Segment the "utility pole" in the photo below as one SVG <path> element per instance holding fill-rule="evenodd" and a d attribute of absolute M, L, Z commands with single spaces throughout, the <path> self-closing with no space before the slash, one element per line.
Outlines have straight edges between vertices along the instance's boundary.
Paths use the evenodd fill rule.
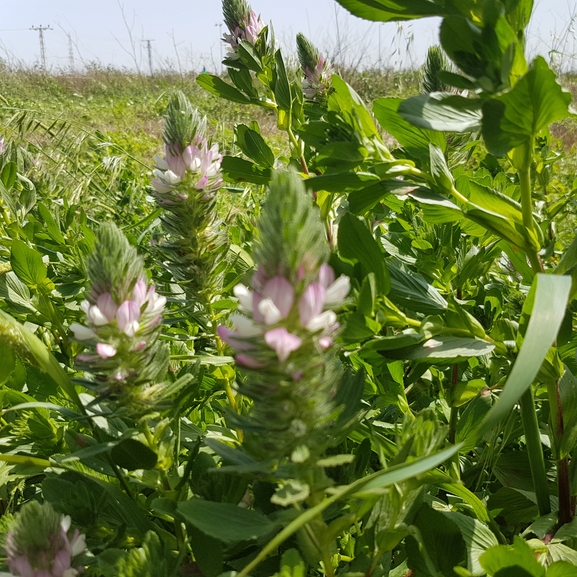
<path fill-rule="evenodd" d="M 147 46 L 148 58 L 150 75 L 154 74 L 153 73 L 152 51 L 152 49 L 151 42 L 156 40 L 152 39 L 143 39 L 142 42 L 146 42 Z"/>
<path fill-rule="evenodd" d="M 50 25 L 46 26 L 41 25 L 37 27 L 33 26 L 29 29 L 34 30 L 39 32 L 40 52 L 41 60 L 44 71 L 46 71 L 46 52 L 44 34 L 44 30 L 53 30 Z"/>
<path fill-rule="evenodd" d="M 67 33 L 68 41 L 69 63 L 70 69 L 72 73 L 75 69 L 75 65 L 74 50 L 71 34 Z"/>

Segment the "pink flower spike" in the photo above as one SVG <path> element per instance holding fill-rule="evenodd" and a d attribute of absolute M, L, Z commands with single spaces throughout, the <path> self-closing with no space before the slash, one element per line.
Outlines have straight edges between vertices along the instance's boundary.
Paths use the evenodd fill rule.
<path fill-rule="evenodd" d="M 71 551 L 61 550 L 56 555 L 53 563 L 52 576 L 61 576 L 65 575 L 67 571 L 71 569 Z"/>
<path fill-rule="evenodd" d="M 301 324 L 306 327 L 311 320 L 322 312 L 324 307 L 326 290 L 321 284 L 313 283 L 308 286 L 302 295 L 299 300 L 299 313 Z"/>
<path fill-rule="evenodd" d="M 133 301 L 124 301 L 118 309 L 116 317 L 117 318 L 118 328 L 128 336 L 132 338 L 140 327 L 139 321 L 140 319 L 140 307 Z"/>
<path fill-rule="evenodd" d="M 111 345 L 104 343 L 98 343 L 96 346 L 96 350 L 99 356 L 103 359 L 111 358 L 116 355 L 117 351 L 115 347 Z"/>
<path fill-rule="evenodd" d="M 282 319 L 287 317 L 294 303 L 294 288 L 286 278 L 282 276 L 276 276 L 269 280 L 265 285 L 263 291 L 263 296 L 271 300 L 280 313 Z"/>
<path fill-rule="evenodd" d="M 264 364 L 258 361 L 247 355 L 243 354 L 237 354 L 235 359 L 238 364 L 247 368 L 254 369 L 258 369 L 266 367 Z"/>
<path fill-rule="evenodd" d="M 205 188 L 207 186 L 208 182 L 208 178 L 205 174 L 195 185 L 195 188 L 199 190 L 201 190 Z"/>
<path fill-rule="evenodd" d="M 327 288 L 334 282 L 335 278 L 334 270 L 328 264 L 324 263 L 320 267 L 318 277 L 318 282 L 325 288 Z"/>
<path fill-rule="evenodd" d="M 282 327 L 271 330 L 264 334 L 264 339 L 267 345 L 273 349 L 277 354 L 279 361 L 283 362 L 286 361 L 290 353 L 300 348 L 302 341 L 298 336 L 288 332 L 286 328 Z"/>
<path fill-rule="evenodd" d="M 117 311 L 117 307 L 109 292 L 100 294 L 97 300 L 97 307 L 107 320 L 109 322 L 113 320 L 115 316 Z"/>

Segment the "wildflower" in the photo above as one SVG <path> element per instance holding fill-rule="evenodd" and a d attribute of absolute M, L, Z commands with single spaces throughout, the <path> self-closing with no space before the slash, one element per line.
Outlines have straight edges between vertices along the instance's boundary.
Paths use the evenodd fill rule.
<path fill-rule="evenodd" d="M 256 456 L 280 459 L 290 457 L 296 448 L 304 445 L 312 459 L 325 448 L 337 409 L 333 403 L 342 372 L 335 340 L 339 325 L 334 308 L 341 306 L 350 289 L 350 282 L 347 276 L 336 277 L 334 270 L 327 263 L 328 247 L 319 215 L 298 176 L 293 173 L 277 173 L 273 179 L 259 224 L 260 240 L 255 249 L 255 260 L 258 266 L 249 286 L 239 284 L 232 290 L 239 301 L 239 311 L 230 318 L 233 328 L 222 326 L 218 328 L 219 337 L 233 349 L 237 363 L 246 376 L 239 385 L 240 392 L 255 401 L 248 415 L 235 418 L 238 426 L 245 427 L 245 448 Z"/>
<path fill-rule="evenodd" d="M 182 93 L 178 92 L 171 98 L 167 110 L 164 134 L 165 152 L 164 158 L 155 157 L 156 167 L 153 172 L 152 186 L 154 198 L 158 206 L 164 209 L 162 221 L 166 234 L 162 243 L 157 244 L 166 258 L 166 265 L 178 282 L 182 283 L 189 304 L 209 301 L 219 290 L 223 276 L 223 262 L 227 247 L 226 236 L 216 215 L 216 193 L 223 183 L 221 167 L 222 158 L 217 144 L 211 144 L 205 135 L 206 121 Z"/>
<path fill-rule="evenodd" d="M 261 19 L 250 7 L 245 0 L 223 0 L 223 11 L 225 20 L 229 33 L 224 35 L 223 40 L 229 44 L 227 56 L 229 59 L 234 60 L 239 58 L 237 51 L 239 46 L 242 41 L 246 41 L 254 46 L 265 26 Z"/>
<path fill-rule="evenodd" d="M 163 359 L 164 351 L 157 343 L 166 297 L 158 294 L 153 285 L 147 285 L 141 260 L 122 234 L 114 225 L 108 223 L 101 226 L 94 252 L 89 261 L 89 275 L 92 281 L 92 288 L 80 306 L 85 316 L 84 324 L 74 323 L 70 326 L 75 338 L 91 349 L 77 357 L 77 361 L 95 376 L 101 393 L 128 401 L 138 395 L 140 388 L 150 382 L 166 368 Z"/>
<path fill-rule="evenodd" d="M 23 506 L 7 536 L 6 543 L 7 562 L 12 575 L 26 577 L 75 577 L 84 569 L 73 565 L 74 558 L 85 551 L 85 536 L 76 529 L 70 536 L 71 517 L 58 515 L 49 503 L 40 504 L 34 500 Z"/>
<path fill-rule="evenodd" d="M 297 36 L 297 45 L 299 61 L 304 75 L 302 83 L 303 91 L 306 97 L 312 100 L 322 100 L 328 93 L 331 86 L 330 80 L 333 72 L 330 65 L 304 35 L 299 33 Z"/>

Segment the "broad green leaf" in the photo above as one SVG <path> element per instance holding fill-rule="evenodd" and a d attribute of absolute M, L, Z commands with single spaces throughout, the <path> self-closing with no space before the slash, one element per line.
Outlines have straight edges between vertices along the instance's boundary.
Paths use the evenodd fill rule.
<path fill-rule="evenodd" d="M 16 355 L 13 349 L 9 347 L 5 346 L 0 346 L 0 385 L 3 385 L 8 379 L 16 367 Z"/>
<path fill-rule="evenodd" d="M 404 117 L 399 114 L 399 106 L 403 100 L 399 98 L 381 98 L 373 102 L 373 113 L 377 120 L 385 130 L 395 138 L 412 156 L 427 157 L 429 144 L 433 143 L 440 147 L 443 152 L 446 148 L 446 141 L 445 136 L 441 133 L 415 126 L 408 122 Z"/>
<path fill-rule="evenodd" d="M 344 173 L 328 174 L 312 177 L 304 181 L 305 186 L 310 190 L 316 191 L 339 192 L 362 189 L 372 182 L 379 182 L 379 177 L 373 173 L 363 172 L 346 172 Z"/>
<path fill-rule="evenodd" d="M 283 553 L 282 558 L 281 556 L 280 570 L 278 577 L 306 577 L 306 566 L 297 549 L 291 548 Z"/>
<path fill-rule="evenodd" d="M 111 457 L 115 464 L 130 471 L 141 469 L 153 469 L 156 465 L 158 458 L 157 454 L 152 449 L 135 439 L 129 438 L 123 440 L 112 448 Z"/>
<path fill-rule="evenodd" d="M 523 344 L 499 398 L 484 420 L 478 431 L 479 436 L 492 428 L 508 415 L 520 398 L 529 388 L 533 382 L 549 349 L 554 342 L 564 317 L 571 285 L 571 278 L 564 276 L 538 274 L 535 279 L 536 285 L 535 299 L 532 313 L 527 328 Z"/>
<path fill-rule="evenodd" d="M 421 187 L 396 179 L 386 179 L 356 191 L 352 192 L 348 195 L 349 209 L 353 214 L 362 215 L 373 209 L 376 204 L 387 197 L 391 194 L 402 196 L 406 195 L 411 192 L 421 190 Z"/>
<path fill-rule="evenodd" d="M 245 65 L 251 70 L 257 73 L 262 72 L 262 63 L 259 56 L 256 51 L 253 45 L 249 41 L 243 40 L 239 43 L 238 50 L 238 54 Z"/>
<path fill-rule="evenodd" d="M 374 272 L 378 290 L 381 295 L 386 295 L 390 287 L 389 278 L 385 264 L 385 255 L 380 249 L 376 241 L 365 225 L 357 218 L 347 212 L 340 221 L 338 233 L 338 245 L 340 254 L 343 258 L 360 262 L 367 270 L 367 272 Z"/>
<path fill-rule="evenodd" d="M 0 176 L 0 180 L 7 190 L 11 189 L 17 178 L 17 166 L 15 162 L 6 162 L 3 167 Z"/>
<path fill-rule="evenodd" d="M 47 276 L 47 266 L 43 263 L 41 254 L 29 247 L 22 241 L 17 239 L 12 242 L 11 257 L 11 265 L 13 270 L 20 279 L 30 287 L 38 287 Z"/>
<path fill-rule="evenodd" d="M 545 60 L 539 56 L 534 61 L 529 71 L 514 87 L 510 92 L 486 101 L 483 107 L 483 135 L 489 151 L 496 156 L 502 156 L 510 150 L 528 142 L 552 123 L 570 115 L 569 106 L 571 99 L 570 93 L 563 90 L 556 80 L 555 74 L 548 66 Z"/>
<path fill-rule="evenodd" d="M 238 182 L 248 182 L 256 184 L 269 184 L 271 177 L 271 170 L 268 168 L 262 168 L 242 158 L 229 156 L 223 156 L 222 169 L 224 177 L 229 181 Z"/>
<path fill-rule="evenodd" d="M 471 132 L 481 128 L 482 116 L 481 108 L 482 104 L 481 100 L 470 99 L 448 93 L 432 93 L 412 97 L 404 101 L 399 105 L 398 112 L 406 121 L 412 125 L 431 131 L 460 132 Z"/>
<path fill-rule="evenodd" d="M 231 101 L 243 104 L 248 104 L 252 101 L 236 88 L 228 84 L 217 76 L 206 74 L 200 74 L 197 78 L 197 83 L 206 90 L 215 95 Z"/>
<path fill-rule="evenodd" d="M 217 577 L 221 574 L 223 567 L 223 546 L 222 541 L 206 534 L 192 525 L 188 529 L 190 536 L 190 545 L 194 554 L 196 562 L 204 577 Z"/>
<path fill-rule="evenodd" d="M 275 71 L 276 75 L 274 89 L 276 100 L 279 107 L 284 110 L 290 110 L 292 105 L 292 98 L 291 89 L 286 70 L 286 69 L 280 48 L 275 54 L 276 69 Z"/>
<path fill-rule="evenodd" d="M 437 336 L 419 344 L 391 354 L 396 357 L 400 355 L 405 359 L 423 362 L 437 362 L 448 361 L 459 362 L 463 359 L 485 355 L 491 353 L 494 348 L 493 344 L 483 340 L 470 338 L 463 338 L 451 336 Z"/>
<path fill-rule="evenodd" d="M 561 458 L 565 457 L 573 450 L 577 443 L 577 379 L 566 366 L 565 371 L 559 382 L 559 389 L 563 411 L 564 431 L 559 444 L 559 451 Z"/>
<path fill-rule="evenodd" d="M 461 209 L 455 204 L 443 196 L 427 189 L 420 187 L 410 192 L 406 195 L 418 202 L 421 206 L 424 220 L 433 224 L 438 224 L 450 222 L 457 222 L 463 219 L 465 215 Z"/>
<path fill-rule="evenodd" d="M 410 310 L 427 314 L 436 314 L 445 311 L 448 305 L 446 301 L 436 289 L 425 281 L 422 276 L 396 263 L 391 259 L 387 262 L 390 279 L 391 289 L 388 296 L 397 306 L 404 307 Z"/>
<path fill-rule="evenodd" d="M 400 2 L 397 0 L 337 0 L 340 4 L 356 16 L 368 20 L 384 22 L 410 20 L 430 16 L 442 16 L 452 12 L 450 4 L 433 0 L 413 0 L 405 2 Z"/>
<path fill-rule="evenodd" d="M 394 336 L 382 337 L 378 336 L 363 345 L 361 351 L 375 351 L 382 352 L 400 349 L 404 349 L 419 342 L 425 338 L 424 334 L 412 332 L 404 332 Z"/>
<path fill-rule="evenodd" d="M 243 124 L 237 124 L 235 128 L 236 139 L 236 143 L 249 158 L 258 164 L 267 168 L 273 168 L 275 159 L 272 151 L 260 134 L 254 130 Z"/>
<path fill-rule="evenodd" d="M 207 535 L 224 542 L 235 542 L 256 539 L 264 536 L 274 531 L 276 525 L 263 515 L 253 510 L 244 509 L 231 504 L 207 501 L 194 497 L 188 501 L 178 503 L 177 508 L 178 513 L 182 519 Z"/>
<path fill-rule="evenodd" d="M 16 349 L 21 355 L 31 357 L 42 371 L 49 374 L 52 378 L 66 393 L 75 403 L 77 406 L 83 410 L 83 406 L 77 393 L 68 376 L 64 370 L 42 341 L 31 332 L 4 311 L 0 310 L 0 344 L 3 346 L 8 346 Z"/>
<path fill-rule="evenodd" d="M 577 577 L 577 567 L 572 563 L 565 561 L 556 561 L 549 566 L 547 570 L 546 577 Z"/>
<path fill-rule="evenodd" d="M 46 231 L 51 238 L 56 242 L 62 245 L 66 243 L 60 229 L 54 217 L 45 205 L 39 202 L 38 207 L 39 213 L 46 226 Z"/>
<path fill-rule="evenodd" d="M 318 154 L 314 159 L 316 166 L 330 166 L 342 169 L 345 167 L 353 168 L 363 163 L 368 154 L 368 150 L 363 146 L 357 142 L 345 142 L 332 142 L 324 146 L 318 150 Z"/>
<path fill-rule="evenodd" d="M 485 574 L 479 562 L 479 558 L 488 548 L 499 545 L 495 536 L 487 526 L 477 520 L 457 512 L 444 512 L 442 513 L 458 526 L 467 549 L 467 567 L 473 576 L 480 576 Z"/>
<path fill-rule="evenodd" d="M 521 538 L 515 536 L 513 545 L 500 545 L 492 547 L 480 556 L 479 560 L 480 564 L 490 577 L 497 575 L 500 577 L 510 576 L 513 577 L 545 577 L 545 568 L 537 560 L 528 544 Z"/>
<path fill-rule="evenodd" d="M 456 435 L 457 441 L 462 443 L 465 451 L 474 449 L 477 440 L 476 431 L 491 408 L 491 397 L 488 395 L 480 394 L 471 401 L 467 405 L 461 414 L 457 424 Z"/>

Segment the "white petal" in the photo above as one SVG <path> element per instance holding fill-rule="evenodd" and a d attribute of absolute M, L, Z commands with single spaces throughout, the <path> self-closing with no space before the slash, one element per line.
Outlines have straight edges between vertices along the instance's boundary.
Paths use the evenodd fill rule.
<path fill-rule="evenodd" d="M 90 305 L 89 301 L 85 300 L 81 303 L 80 307 L 82 311 L 86 314 L 88 314 L 88 311 L 91 305 Z"/>
<path fill-rule="evenodd" d="M 242 307 L 248 311 L 252 312 L 253 308 L 253 293 L 245 285 L 241 284 L 237 284 L 233 289 L 234 295 L 238 298 L 240 303 Z"/>
<path fill-rule="evenodd" d="M 154 161 L 155 159 L 157 169 L 159 169 L 165 171 L 169 169 L 169 166 L 167 162 L 162 158 L 158 155 L 154 155 Z"/>
<path fill-rule="evenodd" d="M 96 336 L 94 332 L 86 326 L 75 323 L 70 324 L 70 330 L 72 330 L 76 339 L 81 341 L 84 340 L 88 340 L 93 338 Z"/>
<path fill-rule="evenodd" d="M 261 329 L 254 323 L 248 318 L 242 315 L 237 314 L 233 314 L 230 318 L 231 322 L 235 325 L 236 331 L 240 336 L 245 337 L 252 337 L 261 335 L 262 333 Z"/>
<path fill-rule="evenodd" d="M 98 306 L 92 305 L 88 311 L 87 316 L 92 323 L 97 326 L 102 326 L 108 324 L 108 320 L 104 314 L 100 310 Z"/>
<path fill-rule="evenodd" d="M 336 314 L 332 311 L 326 311 L 315 317 L 313 317 L 307 325 L 306 328 L 312 332 L 315 332 L 322 329 L 326 329 L 334 325 L 337 319 Z"/>
<path fill-rule="evenodd" d="M 282 319 L 282 315 L 280 311 L 269 297 L 261 301 L 258 306 L 258 311 L 262 314 L 264 318 L 264 322 L 268 325 L 274 324 Z"/>
<path fill-rule="evenodd" d="M 350 290 L 350 280 L 348 276 L 342 275 L 337 279 L 327 288 L 325 305 L 333 306 L 341 303 L 347 296 Z"/>

